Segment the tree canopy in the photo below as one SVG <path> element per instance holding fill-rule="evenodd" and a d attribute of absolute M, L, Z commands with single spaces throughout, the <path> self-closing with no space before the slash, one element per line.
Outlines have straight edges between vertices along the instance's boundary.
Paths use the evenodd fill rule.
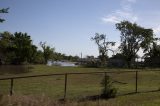
<path fill-rule="evenodd" d="M 148 51 L 149 51 L 151 44 L 153 44 L 154 38 L 153 30 L 151 29 L 147 29 L 140 26 L 135 23 L 132 23 L 128 21 L 123 21 L 121 22 L 116 24 L 116 28 L 121 32 L 121 37 L 120 35 L 121 41 L 120 50 L 125 58 L 127 62 L 129 68 L 131 65 L 131 61 L 134 61 L 135 57 L 136 57 L 137 53 L 140 49 L 142 49 L 144 53 Z"/>
<path fill-rule="evenodd" d="M 46 45 L 46 42 L 40 42 L 40 46 L 41 46 L 43 50 L 43 54 L 45 63 L 46 64 L 48 60 L 52 58 L 51 56 L 53 56 L 54 52 L 55 49 L 50 47 L 51 46 Z"/>
<path fill-rule="evenodd" d="M 13 34 L 12 34 L 8 32 L 5 32 L 0 34 L 0 52 L 1 60 L 3 60 L 7 65 L 7 63 L 20 64 L 24 62 L 28 62 L 32 60 L 33 56 L 36 52 L 37 48 L 36 46 L 32 44 L 32 41 L 30 37 L 27 33 L 17 32 Z"/>
<path fill-rule="evenodd" d="M 107 41 L 106 36 L 107 35 L 101 34 L 96 33 L 94 37 L 91 38 L 91 40 L 95 41 L 96 45 L 97 44 L 99 52 L 99 57 L 103 66 L 105 65 L 107 56 L 108 56 L 108 51 L 110 48 L 110 46 L 114 46 L 115 44 L 115 42 L 113 42 Z"/>
<path fill-rule="evenodd" d="M 0 13 L 8 13 L 9 8 L 2 8 L 1 10 L 0 8 Z M 1 23 L 6 20 L 0 17 L 0 23 Z"/>

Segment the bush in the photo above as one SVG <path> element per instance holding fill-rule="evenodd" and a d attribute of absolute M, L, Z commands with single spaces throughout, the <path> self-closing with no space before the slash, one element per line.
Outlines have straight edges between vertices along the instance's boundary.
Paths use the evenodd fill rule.
<path fill-rule="evenodd" d="M 103 81 L 102 79 L 102 83 L 101 83 L 103 88 L 102 91 L 101 97 L 103 98 L 107 98 L 105 99 L 110 98 L 111 98 L 115 97 L 117 93 L 117 89 L 113 87 L 112 82 L 113 81 L 111 81 L 109 76 L 105 75 Z"/>
<path fill-rule="evenodd" d="M 31 68 L 34 68 L 28 65 L 0 65 L 0 74 L 3 74 L 1 75 L 6 74 L 18 74 L 31 72 L 30 71 Z"/>

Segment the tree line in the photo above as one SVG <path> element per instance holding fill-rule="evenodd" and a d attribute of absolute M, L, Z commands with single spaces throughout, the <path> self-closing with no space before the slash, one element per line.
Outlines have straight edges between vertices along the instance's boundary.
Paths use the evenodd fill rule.
<path fill-rule="evenodd" d="M 121 43 L 119 47 L 118 48 L 120 52 L 116 54 L 115 55 L 114 51 L 110 48 L 115 45 L 116 42 L 112 41 L 108 41 L 105 34 L 102 34 L 96 33 L 94 37 L 90 38 L 97 44 L 99 50 L 98 63 L 96 62 L 91 62 L 91 64 L 95 64 L 103 67 L 106 66 L 107 61 L 108 57 L 108 51 L 109 51 L 113 52 L 113 54 L 112 58 L 117 58 L 122 59 L 126 62 L 125 63 L 128 68 L 132 67 L 132 63 L 135 63 L 135 61 L 138 56 L 138 53 L 141 49 L 143 52 L 143 58 L 145 61 L 146 65 L 160 66 L 160 48 L 159 41 L 160 39 L 156 37 L 156 36 L 151 28 L 145 28 L 141 26 L 137 25 L 137 23 L 132 23 L 128 21 L 125 20 L 115 24 L 116 28 L 116 29 L 120 31 L 120 39 Z M 0 33 L 0 64 L 18 64 L 29 63 L 46 64 L 48 60 L 61 60 L 78 61 L 80 57 L 76 56 L 65 56 L 67 55 L 61 53 L 55 52 L 55 48 L 53 48 L 47 45 L 46 42 L 40 42 L 40 47 L 41 45 L 42 50 L 38 50 L 38 47 L 32 43 L 32 39 L 31 38 L 27 33 L 17 32 L 16 31 L 13 35 L 9 32 L 4 32 Z M 4 9 L 0 9 L 0 13 L 5 14 L 3 13 L 8 13 L 9 8 L 2 8 Z M 6 20 L 0 17 L 0 23 L 4 22 Z"/>
<path fill-rule="evenodd" d="M 46 64 L 49 60 L 53 61 L 52 60 L 58 61 L 59 60 L 78 61 L 79 59 L 79 57 L 77 56 L 72 56 L 70 55 L 68 56 L 62 53 L 59 53 L 55 51 L 55 48 L 53 48 L 46 44 L 46 42 L 40 42 L 39 45 L 40 45 L 42 50 L 39 50 L 37 46 L 32 43 L 32 41 L 31 37 L 27 33 L 17 32 L 16 32 L 13 34 L 7 31 L 0 33 L 0 65 L 3 64 L 24 64 L 28 63 L 41 64 Z M 3 14 L 8 13 L 9 8 L 4 8 L 0 9 L 0 14 Z M 0 23 L 4 22 L 5 20 L 5 19 L 0 17 Z"/>
<path fill-rule="evenodd" d="M 132 63 L 135 63 L 135 61 L 138 56 L 138 53 L 141 49 L 143 52 L 143 58 L 148 65 L 150 66 L 151 64 L 154 65 L 160 66 L 160 51 L 159 38 L 157 38 L 152 29 L 146 28 L 140 26 L 135 23 L 132 23 L 128 21 L 125 20 L 115 24 L 116 28 L 116 29 L 120 31 L 120 39 L 121 43 L 119 47 L 118 48 L 120 52 L 112 56 L 114 57 L 123 59 L 125 62 L 127 67 L 130 68 L 132 67 Z M 100 61 L 102 66 L 104 66 L 108 57 L 108 51 L 111 50 L 110 47 L 115 45 L 116 42 L 106 40 L 106 35 L 104 34 L 100 34 L 96 33 L 94 37 L 90 38 L 97 44 L 99 52 Z M 156 63 L 155 65 L 155 61 L 156 59 Z"/>
<path fill-rule="evenodd" d="M 0 64 L 24 64 L 28 63 L 39 64 L 45 64 L 49 61 L 47 60 L 62 60 L 75 61 L 80 58 L 77 56 L 66 56 L 66 55 L 61 53 L 55 52 L 55 48 L 53 48 L 47 45 L 46 42 L 40 42 L 39 44 L 41 48 L 41 50 L 39 50 L 37 46 L 32 43 L 32 41 L 31 37 L 27 33 L 17 32 L 16 32 L 13 34 L 9 32 L 2 32 L 4 33 L 0 33 Z"/>

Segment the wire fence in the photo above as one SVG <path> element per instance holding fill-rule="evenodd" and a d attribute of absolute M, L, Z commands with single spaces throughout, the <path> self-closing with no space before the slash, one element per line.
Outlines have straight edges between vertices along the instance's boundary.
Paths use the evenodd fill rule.
<path fill-rule="evenodd" d="M 39 75 L 27 76 L 19 77 L 1 78 L 0 81 L 0 94 L 7 94 L 11 95 L 15 94 L 32 95 L 40 95 L 38 96 L 45 95 L 50 96 L 57 99 L 62 99 L 71 98 L 69 99 L 78 98 L 83 98 L 89 96 L 100 95 L 102 90 L 102 85 L 101 83 L 105 75 L 110 76 L 112 82 L 114 87 L 117 88 L 118 94 L 119 95 L 141 92 L 157 91 L 160 90 L 160 71 L 145 71 L 141 70 L 143 71 L 117 71 L 97 72 L 77 73 L 73 73 L 53 74 Z"/>

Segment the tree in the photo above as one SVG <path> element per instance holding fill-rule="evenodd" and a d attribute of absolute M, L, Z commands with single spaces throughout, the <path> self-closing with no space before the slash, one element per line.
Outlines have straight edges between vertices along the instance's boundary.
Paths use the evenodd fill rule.
<path fill-rule="evenodd" d="M 34 60 L 34 63 L 39 64 L 44 64 L 45 60 L 44 62 L 44 56 L 42 51 L 40 50 L 39 49 L 36 53 Z"/>
<path fill-rule="evenodd" d="M 30 37 L 27 33 L 17 32 L 13 34 L 12 34 L 8 32 L 4 32 L 0 34 L 0 55 L 1 61 L 2 61 L 6 64 L 12 64 L 10 63 L 16 64 L 20 64 L 24 62 L 31 62 L 29 63 L 33 62 L 34 59 L 37 51 L 37 47 L 36 46 L 32 44 L 32 41 Z"/>
<path fill-rule="evenodd" d="M 45 65 L 48 61 L 48 60 L 52 58 L 53 54 L 55 49 L 50 47 L 51 46 L 47 46 L 46 43 L 47 42 L 40 42 L 40 46 L 41 46 L 43 50 L 43 54 L 45 62 Z"/>
<path fill-rule="evenodd" d="M 2 9 L 0 9 L 0 13 L 8 13 L 8 9 L 10 8 L 5 8 L 7 9 L 4 8 Z M 2 59 L 1 58 L 2 52 L 0 52 L 0 66 L 2 63 Z M 0 23 L 1 23 L 6 20 L 2 18 L 0 18 Z M 0 49 L 1 51 L 1 47 Z M 0 34 L 0 36 L 1 36 L 1 35 Z"/>
<path fill-rule="evenodd" d="M 147 66 L 158 67 L 160 66 L 160 45 L 159 45 L 155 42 L 154 42 L 152 47 L 150 51 L 150 52 L 145 54 L 145 62 Z"/>
<path fill-rule="evenodd" d="M 103 67 L 106 63 L 106 59 L 108 54 L 107 54 L 110 47 L 110 46 L 114 46 L 115 44 L 115 42 L 112 42 L 106 41 L 106 35 L 102 34 L 100 34 L 96 33 L 94 37 L 91 38 L 91 40 L 95 41 L 96 45 L 97 44 L 99 52 L 99 56 L 101 63 L 101 64 Z"/>
<path fill-rule="evenodd" d="M 0 33 L 0 57 L 1 63 L 2 65 L 2 61 L 6 63 L 9 63 L 11 60 L 14 54 L 13 51 L 12 47 L 13 45 L 13 35 L 11 33 L 7 32 L 2 32 L 4 33 Z"/>
<path fill-rule="evenodd" d="M 102 89 L 103 87 L 101 96 L 102 98 L 106 98 L 106 99 L 115 97 L 117 93 L 117 89 L 113 86 L 113 81 L 111 81 L 110 77 L 107 75 L 105 75 L 101 83 L 102 85 Z"/>
<path fill-rule="evenodd" d="M 35 63 L 36 59 L 36 57 L 38 54 L 37 47 L 35 45 L 31 45 L 29 51 L 28 50 L 29 53 L 27 59 L 28 62 L 31 63 Z"/>
<path fill-rule="evenodd" d="M 8 13 L 9 8 L 2 8 L 4 9 L 0 9 L 0 13 Z M 2 18 L 0 18 L 0 23 L 1 23 L 6 20 Z"/>
<path fill-rule="evenodd" d="M 146 54 L 147 56 L 151 58 L 152 57 L 160 57 L 160 45 L 158 45 L 155 43 L 153 43 L 153 46 L 148 54 Z"/>
<path fill-rule="evenodd" d="M 14 32 L 13 44 L 13 48 L 15 53 L 15 57 L 13 63 L 16 64 L 20 64 L 24 62 L 28 62 L 32 60 L 33 59 L 31 59 L 33 55 L 36 51 L 37 48 L 34 44 L 33 46 L 31 38 L 27 33 L 17 32 L 15 34 Z"/>
<path fill-rule="evenodd" d="M 136 23 L 132 23 L 128 21 L 123 21 L 121 22 L 116 24 L 116 29 L 118 29 L 121 33 L 121 37 L 120 35 L 121 41 L 120 50 L 125 58 L 126 61 L 129 68 L 131 67 L 131 62 L 134 61 L 135 57 L 136 57 L 137 53 L 140 49 L 144 49 L 143 50 L 144 53 L 148 51 L 149 51 L 150 47 L 154 40 L 154 36 L 153 31 L 152 29 L 147 29 L 137 25 Z"/>

